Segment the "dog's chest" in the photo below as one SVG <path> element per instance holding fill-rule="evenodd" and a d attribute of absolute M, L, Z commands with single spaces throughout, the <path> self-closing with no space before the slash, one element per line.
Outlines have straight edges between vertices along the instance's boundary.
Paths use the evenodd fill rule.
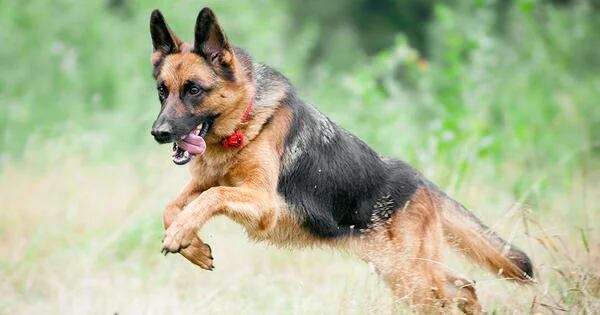
<path fill-rule="evenodd" d="M 256 241 L 264 241 L 279 247 L 305 247 L 315 245 L 323 242 L 323 240 L 317 237 L 303 226 L 301 222 L 288 207 L 287 205 L 282 205 L 277 211 L 277 216 L 276 223 L 271 229 L 263 230 L 247 229 L 247 232 L 250 238 Z"/>
<path fill-rule="evenodd" d="M 201 182 L 213 182 L 218 183 L 222 179 L 229 169 L 231 165 L 231 160 L 217 156 L 212 155 L 207 152 L 207 154 L 200 156 L 196 156 L 194 162 L 191 166 L 190 171 L 192 176 L 196 181 Z"/>

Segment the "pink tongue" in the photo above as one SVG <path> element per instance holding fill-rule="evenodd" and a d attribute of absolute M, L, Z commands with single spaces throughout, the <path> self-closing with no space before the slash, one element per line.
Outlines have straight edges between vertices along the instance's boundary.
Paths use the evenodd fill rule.
<path fill-rule="evenodd" d="M 203 138 L 195 134 L 196 130 L 194 130 L 183 139 L 176 142 L 179 147 L 184 150 L 189 152 L 190 154 L 195 155 L 202 154 L 206 148 L 206 144 Z"/>

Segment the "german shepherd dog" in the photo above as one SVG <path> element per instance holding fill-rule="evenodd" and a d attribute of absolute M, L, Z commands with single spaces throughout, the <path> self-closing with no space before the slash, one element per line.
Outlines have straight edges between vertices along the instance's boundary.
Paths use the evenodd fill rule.
<path fill-rule="evenodd" d="M 249 55 L 229 42 L 212 10 L 203 8 L 196 19 L 194 45 L 182 42 L 171 30 L 158 10 L 151 13 L 150 28 L 154 51 L 151 57 L 161 108 L 151 132 L 158 143 L 172 143 L 172 160 L 177 164 L 190 164 L 191 179 L 177 198 L 167 205 L 163 215 L 165 229 L 163 253 L 179 253 L 196 265 L 209 270 L 213 268 L 211 248 L 200 239 L 197 233 L 211 217 L 225 215 L 243 226 L 251 239 L 283 246 L 300 246 L 325 245 L 350 251 L 374 266 L 394 294 L 419 310 L 445 311 L 458 306 L 464 313 L 479 313 L 481 309 L 472 281 L 446 273 L 440 251 L 445 241 L 472 260 L 499 275 L 525 284 L 533 279 L 532 263 L 525 253 L 500 238 L 459 203 L 452 199 L 410 166 L 399 160 L 380 156 L 365 143 L 336 124 L 312 106 L 301 100 L 291 83 L 273 68 L 253 61 Z"/>

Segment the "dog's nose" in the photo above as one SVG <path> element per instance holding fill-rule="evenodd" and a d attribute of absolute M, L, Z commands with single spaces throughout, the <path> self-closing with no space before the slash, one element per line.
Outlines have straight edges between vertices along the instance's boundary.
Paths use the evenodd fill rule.
<path fill-rule="evenodd" d="M 172 138 L 172 128 L 167 124 L 162 124 L 152 129 L 151 133 L 154 137 L 156 141 L 160 143 L 164 143 L 169 142 Z"/>

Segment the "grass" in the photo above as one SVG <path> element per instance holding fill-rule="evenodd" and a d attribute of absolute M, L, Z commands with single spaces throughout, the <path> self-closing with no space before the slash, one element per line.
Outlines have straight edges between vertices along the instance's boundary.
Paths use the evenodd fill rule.
<path fill-rule="evenodd" d="M 189 175 L 184 168 L 177 168 L 168 160 L 168 148 L 156 146 L 147 132 L 158 109 L 148 59 L 151 46 L 147 26 L 150 9 L 160 7 L 174 30 L 188 40 L 191 36 L 197 2 L 93 1 L 75 4 L 69 0 L 10 3 L 0 0 L 0 61 L 4 69 L 18 69 L 0 76 L 0 247 L 0 314 L 84 314 L 193 313 L 326 314 L 405 313 L 410 311 L 393 303 L 387 289 L 365 264 L 350 255 L 322 249 L 296 250 L 278 249 L 247 241 L 241 228 L 222 218 L 211 221 L 201 233 L 214 250 L 216 271 L 204 272 L 177 256 L 160 256 L 161 209 L 178 191 Z M 541 1 L 518 1 L 511 3 L 502 19 L 496 14 L 496 1 L 462 1 L 435 5 L 433 21 L 428 26 L 430 54 L 426 61 L 399 33 L 393 46 L 367 57 L 352 29 L 336 28 L 336 40 L 319 59 L 309 54 L 317 39 L 332 30 L 307 15 L 299 26 L 288 22 L 293 6 L 281 1 L 207 1 L 216 11 L 232 41 L 289 76 L 307 100 L 375 148 L 380 153 L 405 159 L 470 208 L 487 223 L 528 252 L 533 258 L 539 281 L 533 287 L 521 287 L 495 278 L 449 253 L 448 268 L 475 278 L 482 303 L 490 314 L 555 313 L 593 314 L 600 310 L 600 232 L 593 222 L 599 222 L 600 183 L 600 112 L 596 107 L 600 89 L 599 14 L 587 0 L 560 7 Z M 333 61 L 341 51 L 344 58 Z"/>
<path fill-rule="evenodd" d="M 324 249 L 293 250 L 278 249 L 248 241 L 240 227 L 222 217 L 211 221 L 201 233 L 213 248 L 216 268 L 213 272 L 203 271 L 178 256 L 163 257 L 159 252 L 161 235 L 161 208 L 187 178 L 186 170 L 171 166 L 163 151 L 152 154 L 139 154 L 109 165 L 94 166 L 76 157 L 66 157 L 61 164 L 46 170 L 37 169 L 37 157 L 7 166 L 0 177 L 0 197 L 2 209 L 11 209 L 0 214 L 0 231 L 2 235 L 0 275 L 4 280 L 1 287 L 0 310 L 7 314 L 53 313 L 70 314 L 142 313 L 146 314 L 183 313 L 223 314 L 236 313 L 285 314 L 378 314 L 391 312 L 394 308 L 388 291 L 366 264 L 347 254 Z M 558 312 L 562 309 L 574 313 L 592 313 L 600 307 L 599 244 L 598 231 L 581 229 L 579 224 L 564 219 L 566 214 L 586 217 L 587 222 L 598 222 L 598 213 L 584 206 L 594 204 L 600 192 L 596 178 L 581 177 L 567 194 L 551 196 L 540 205 L 546 214 L 540 215 L 524 206 L 515 203 L 510 194 L 490 187 L 488 179 L 482 178 L 475 171 L 468 174 L 465 187 L 452 193 L 471 206 L 479 216 L 529 253 L 534 260 L 538 281 L 533 287 L 523 287 L 503 281 L 450 254 L 447 268 L 476 280 L 481 302 L 490 313 Z M 486 166 L 479 164 L 473 168 L 483 170 Z M 401 314 L 407 311 L 401 307 L 395 307 Z"/>

